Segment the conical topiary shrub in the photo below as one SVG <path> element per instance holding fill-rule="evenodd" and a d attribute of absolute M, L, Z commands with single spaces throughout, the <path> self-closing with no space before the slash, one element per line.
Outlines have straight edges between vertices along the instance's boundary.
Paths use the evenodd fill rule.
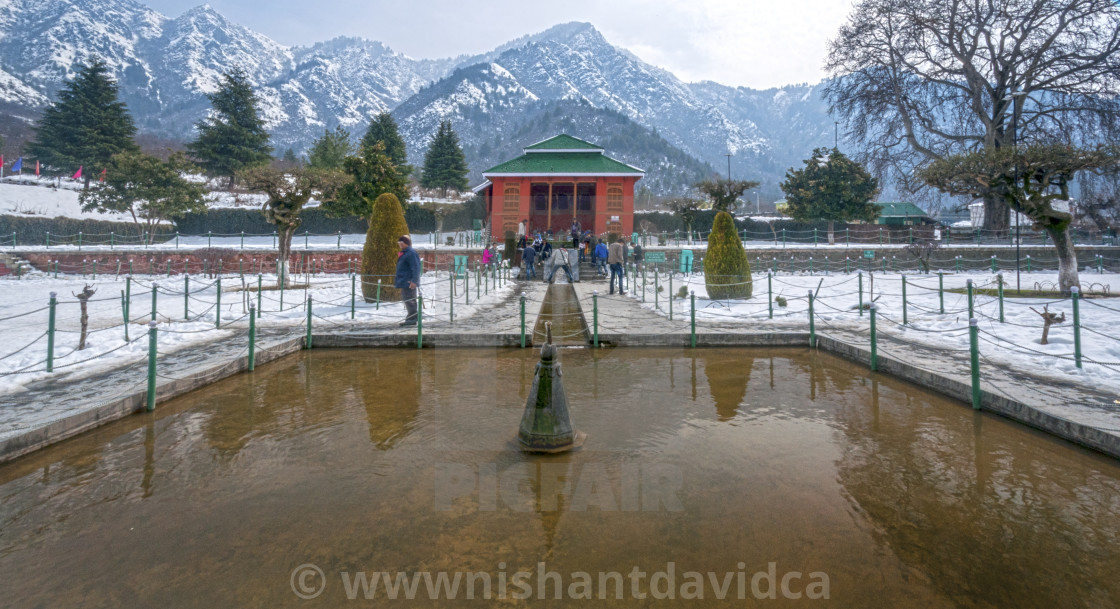
<path fill-rule="evenodd" d="M 393 287 L 397 260 L 399 252 L 398 241 L 400 236 L 410 234 L 401 204 L 396 196 L 390 193 L 384 193 L 375 200 L 369 222 L 363 253 L 361 271 L 362 294 L 366 302 L 374 302 L 378 295 L 378 280 L 381 279 L 380 301 L 400 301 L 400 290 Z"/>
<path fill-rule="evenodd" d="M 726 212 L 720 212 L 715 217 L 709 239 L 707 252 L 704 258 L 705 283 L 709 298 L 716 300 L 751 297 L 753 288 L 748 258 L 735 227 L 734 222 L 730 214 Z"/>

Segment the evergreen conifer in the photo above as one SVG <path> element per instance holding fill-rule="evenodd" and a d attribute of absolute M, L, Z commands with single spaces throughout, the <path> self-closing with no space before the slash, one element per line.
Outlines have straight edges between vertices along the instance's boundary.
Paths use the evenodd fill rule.
<path fill-rule="evenodd" d="M 70 173 L 84 166 L 85 188 L 89 188 L 91 176 L 96 172 L 107 167 L 115 154 L 139 150 L 133 140 L 136 128 L 125 104 L 118 99 L 118 87 L 110 77 L 107 64 L 96 56 L 58 93 L 58 101 L 47 109 L 37 125 L 35 139 L 27 144 L 27 156 L 40 160 L 48 170 Z"/>
<path fill-rule="evenodd" d="M 425 157 L 421 185 L 426 188 L 438 188 L 444 197 L 450 188 L 461 192 L 468 187 L 466 176 L 469 170 L 457 136 L 452 128 L 450 120 L 441 121 L 438 131 L 433 137 Z"/>
<path fill-rule="evenodd" d="M 211 115 L 197 123 L 198 135 L 196 140 L 188 144 L 187 148 L 209 174 L 217 176 L 228 176 L 229 186 L 233 187 L 235 174 L 240 171 L 269 164 L 273 148 L 269 143 L 269 137 L 258 111 L 259 101 L 245 72 L 239 68 L 223 74 L 218 91 L 207 96 L 212 105 Z"/>

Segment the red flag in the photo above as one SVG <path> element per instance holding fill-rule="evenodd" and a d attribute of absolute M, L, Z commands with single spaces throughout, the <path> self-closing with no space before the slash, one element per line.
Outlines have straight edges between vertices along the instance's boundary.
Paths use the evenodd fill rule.
<path fill-rule="evenodd" d="M 104 182 L 105 177 L 106 173 L 107 170 L 105 169 L 104 168 L 100 175 L 99 180 L 99 182 Z"/>
<path fill-rule="evenodd" d="M 76 172 L 72 177 L 72 179 L 76 179 L 74 180 L 80 179 L 82 175 L 82 171 L 83 167 L 81 165 L 78 170 Z"/>

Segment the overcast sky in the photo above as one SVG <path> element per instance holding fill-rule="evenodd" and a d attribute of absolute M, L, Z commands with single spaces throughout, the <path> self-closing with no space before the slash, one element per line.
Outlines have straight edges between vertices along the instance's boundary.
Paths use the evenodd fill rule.
<path fill-rule="evenodd" d="M 590 21 L 612 44 L 626 48 L 648 63 L 666 68 L 684 81 L 712 80 L 725 84 L 762 88 L 820 80 L 828 40 L 834 36 L 853 2 L 849 0 L 568 0 L 538 2 L 522 0 L 315 0 L 209 0 L 210 5 L 229 19 L 287 45 L 306 45 L 342 35 L 374 39 L 414 58 L 438 58 L 481 53 L 522 35 L 539 32 L 561 22 Z M 141 0 L 169 17 L 176 17 L 201 1 L 197 0 Z"/>

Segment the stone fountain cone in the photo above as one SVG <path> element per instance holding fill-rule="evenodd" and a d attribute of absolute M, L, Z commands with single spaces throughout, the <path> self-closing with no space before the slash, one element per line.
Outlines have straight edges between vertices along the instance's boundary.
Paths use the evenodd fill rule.
<path fill-rule="evenodd" d="M 521 422 L 518 437 L 520 447 L 523 451 L 538 453 L 557 453 L 575 449 L 582 445 L 586 435 L 573 429 L 566 396 L 562 382 L 561 366 L 558 360 L 558 350 L 552 342 L 551 323 L 546 325 L 546 342 L 541 351 L 541 358 L 536 368 L 534 379 Z"/>

